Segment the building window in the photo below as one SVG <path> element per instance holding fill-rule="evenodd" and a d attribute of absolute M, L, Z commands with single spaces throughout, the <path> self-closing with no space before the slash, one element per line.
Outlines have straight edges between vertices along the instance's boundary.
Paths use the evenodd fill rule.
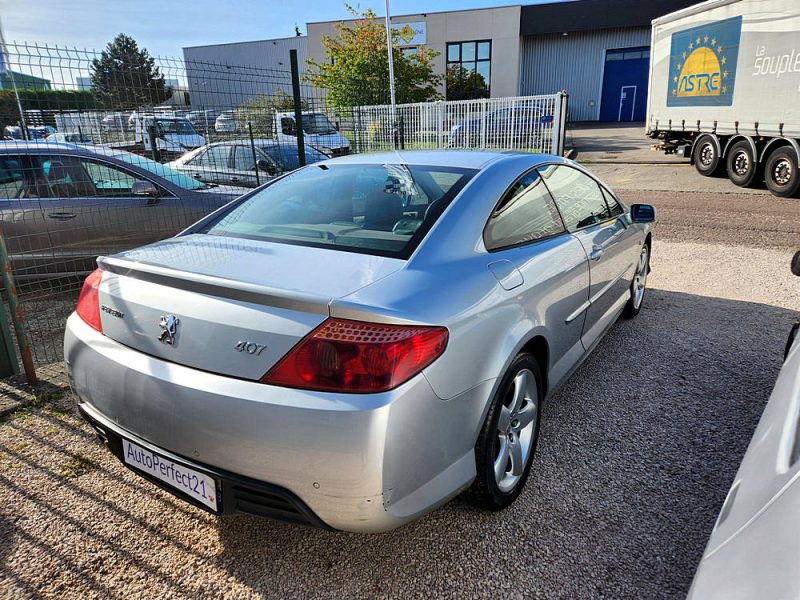
<path fill-rule="evenodd" d="M 490 94 L 491 62 L 491 40 L 486 40 L 451 43 L 447 44 L 446 92 L 448 100 L 456 100 L 482 98 L 488 98 Z"/>
<path fill-rule="evenodd" d="M 646 47 L 641 47 L 637 48 L 619 49 L 606 50 L 606 62 L 622 60 L 649 59 L 650 55 L 650 49 Z"/>

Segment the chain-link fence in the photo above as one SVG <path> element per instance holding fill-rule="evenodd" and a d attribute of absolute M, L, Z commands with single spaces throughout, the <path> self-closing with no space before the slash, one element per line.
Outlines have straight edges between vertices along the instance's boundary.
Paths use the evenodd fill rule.
<path fill-rule="evenodd" d="M 271 69 L 164 58 L 149 59 L 126 47 L 122 57 L 93 51 L 12 42 L 6 44 L 6 72 L 0 74 L 0 128 L 4 140 L 0 145 L 0 215 L 35 362 L 40 365 L 61 360 L 64 323 L 75 304 L 84 276 L 95 267 L 95 258 L 169 237 L 245 192 L 301 165 L 351 153 L 405 148 L 490 147 L 561 153 L 566 112 L 565 95 L 399 105 L 393 111 L 386 98 L 381 106 L 333 107 L 326 100 L 325 90 L 312 87 L 289 68 Z"/>

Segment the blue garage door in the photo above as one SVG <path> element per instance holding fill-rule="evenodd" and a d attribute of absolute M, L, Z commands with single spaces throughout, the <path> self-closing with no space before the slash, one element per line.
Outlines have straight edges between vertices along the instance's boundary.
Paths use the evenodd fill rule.
<path fill-rule="evenodd" d="M 645 119 L 650 51 L 649 47 L 607 50 L 606 56 L 601 103 L 600 121 L 620 121 L 625 122 L 646 120 Z"/>

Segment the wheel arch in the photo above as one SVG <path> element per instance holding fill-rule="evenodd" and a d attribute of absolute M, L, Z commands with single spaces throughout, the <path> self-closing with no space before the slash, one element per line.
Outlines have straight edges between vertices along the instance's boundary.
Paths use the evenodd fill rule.
<path fill-rule="evenodd" d="M 800 167 L 800 144 L 793 138 L 776 137 L 770 140 L 764 147 L 761 153 L 759 161 L 760 163 L 764 163 L 771 152 L 781 147 L 788 146 L 792 147 L 798 157 L 798 167 Z"/>
<path fill-rule="evenodd" d="M 549 382 L 548 376 L 549 374 L 549 345 L 546 338 L 541 334 L 536 334 L 524 344 L 517 354 L 526 352 L 531 354 L 536 360 L 538 364 L 542 378 L 542 385 L 543 395 L 547 395 Z"/>
<path fill-rule="evenodd" d="M 740 141 L 747 141 L 757 162 L 762 162 L 758 159 L 759 155 L 756 142 L 753 137 L 746 135 L 740 134 L 731 137 L 726 144 L 723 153 L 721 154 L 721 158 L 726 158 L 729 150 L 735 144 Z"/>

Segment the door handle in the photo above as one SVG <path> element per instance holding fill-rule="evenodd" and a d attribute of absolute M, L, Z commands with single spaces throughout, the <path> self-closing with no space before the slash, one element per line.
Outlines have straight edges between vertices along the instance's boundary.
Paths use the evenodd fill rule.
<path fill-rule="evenodd" d="M 589 255 L 590 260 L 595 261 L 599 261 L 602 256 L 604 252 L 604 250 L 600 247 L 599 246 L 595 246 L 592 251 Z"/>
<path fill-rule="evenodd" d="M 199 173 L 195 173 L 194 172 L 193 177 L 197 179 L 201 179 L 202 177 L 203 176 Z"/>
<path fill-rule="evenodd" d="M 63 212 L 57 211 L 55 212 L 48 213 L 48 217 L 52 219 L 63 221 L 69 220 L 78 217 L 76 213 Z"/>
<path fill-rule="evenodd" d="M 235 183 L 239 182 L 239 178 L 237 177 L 231 177 L 231 181 Z"/>

